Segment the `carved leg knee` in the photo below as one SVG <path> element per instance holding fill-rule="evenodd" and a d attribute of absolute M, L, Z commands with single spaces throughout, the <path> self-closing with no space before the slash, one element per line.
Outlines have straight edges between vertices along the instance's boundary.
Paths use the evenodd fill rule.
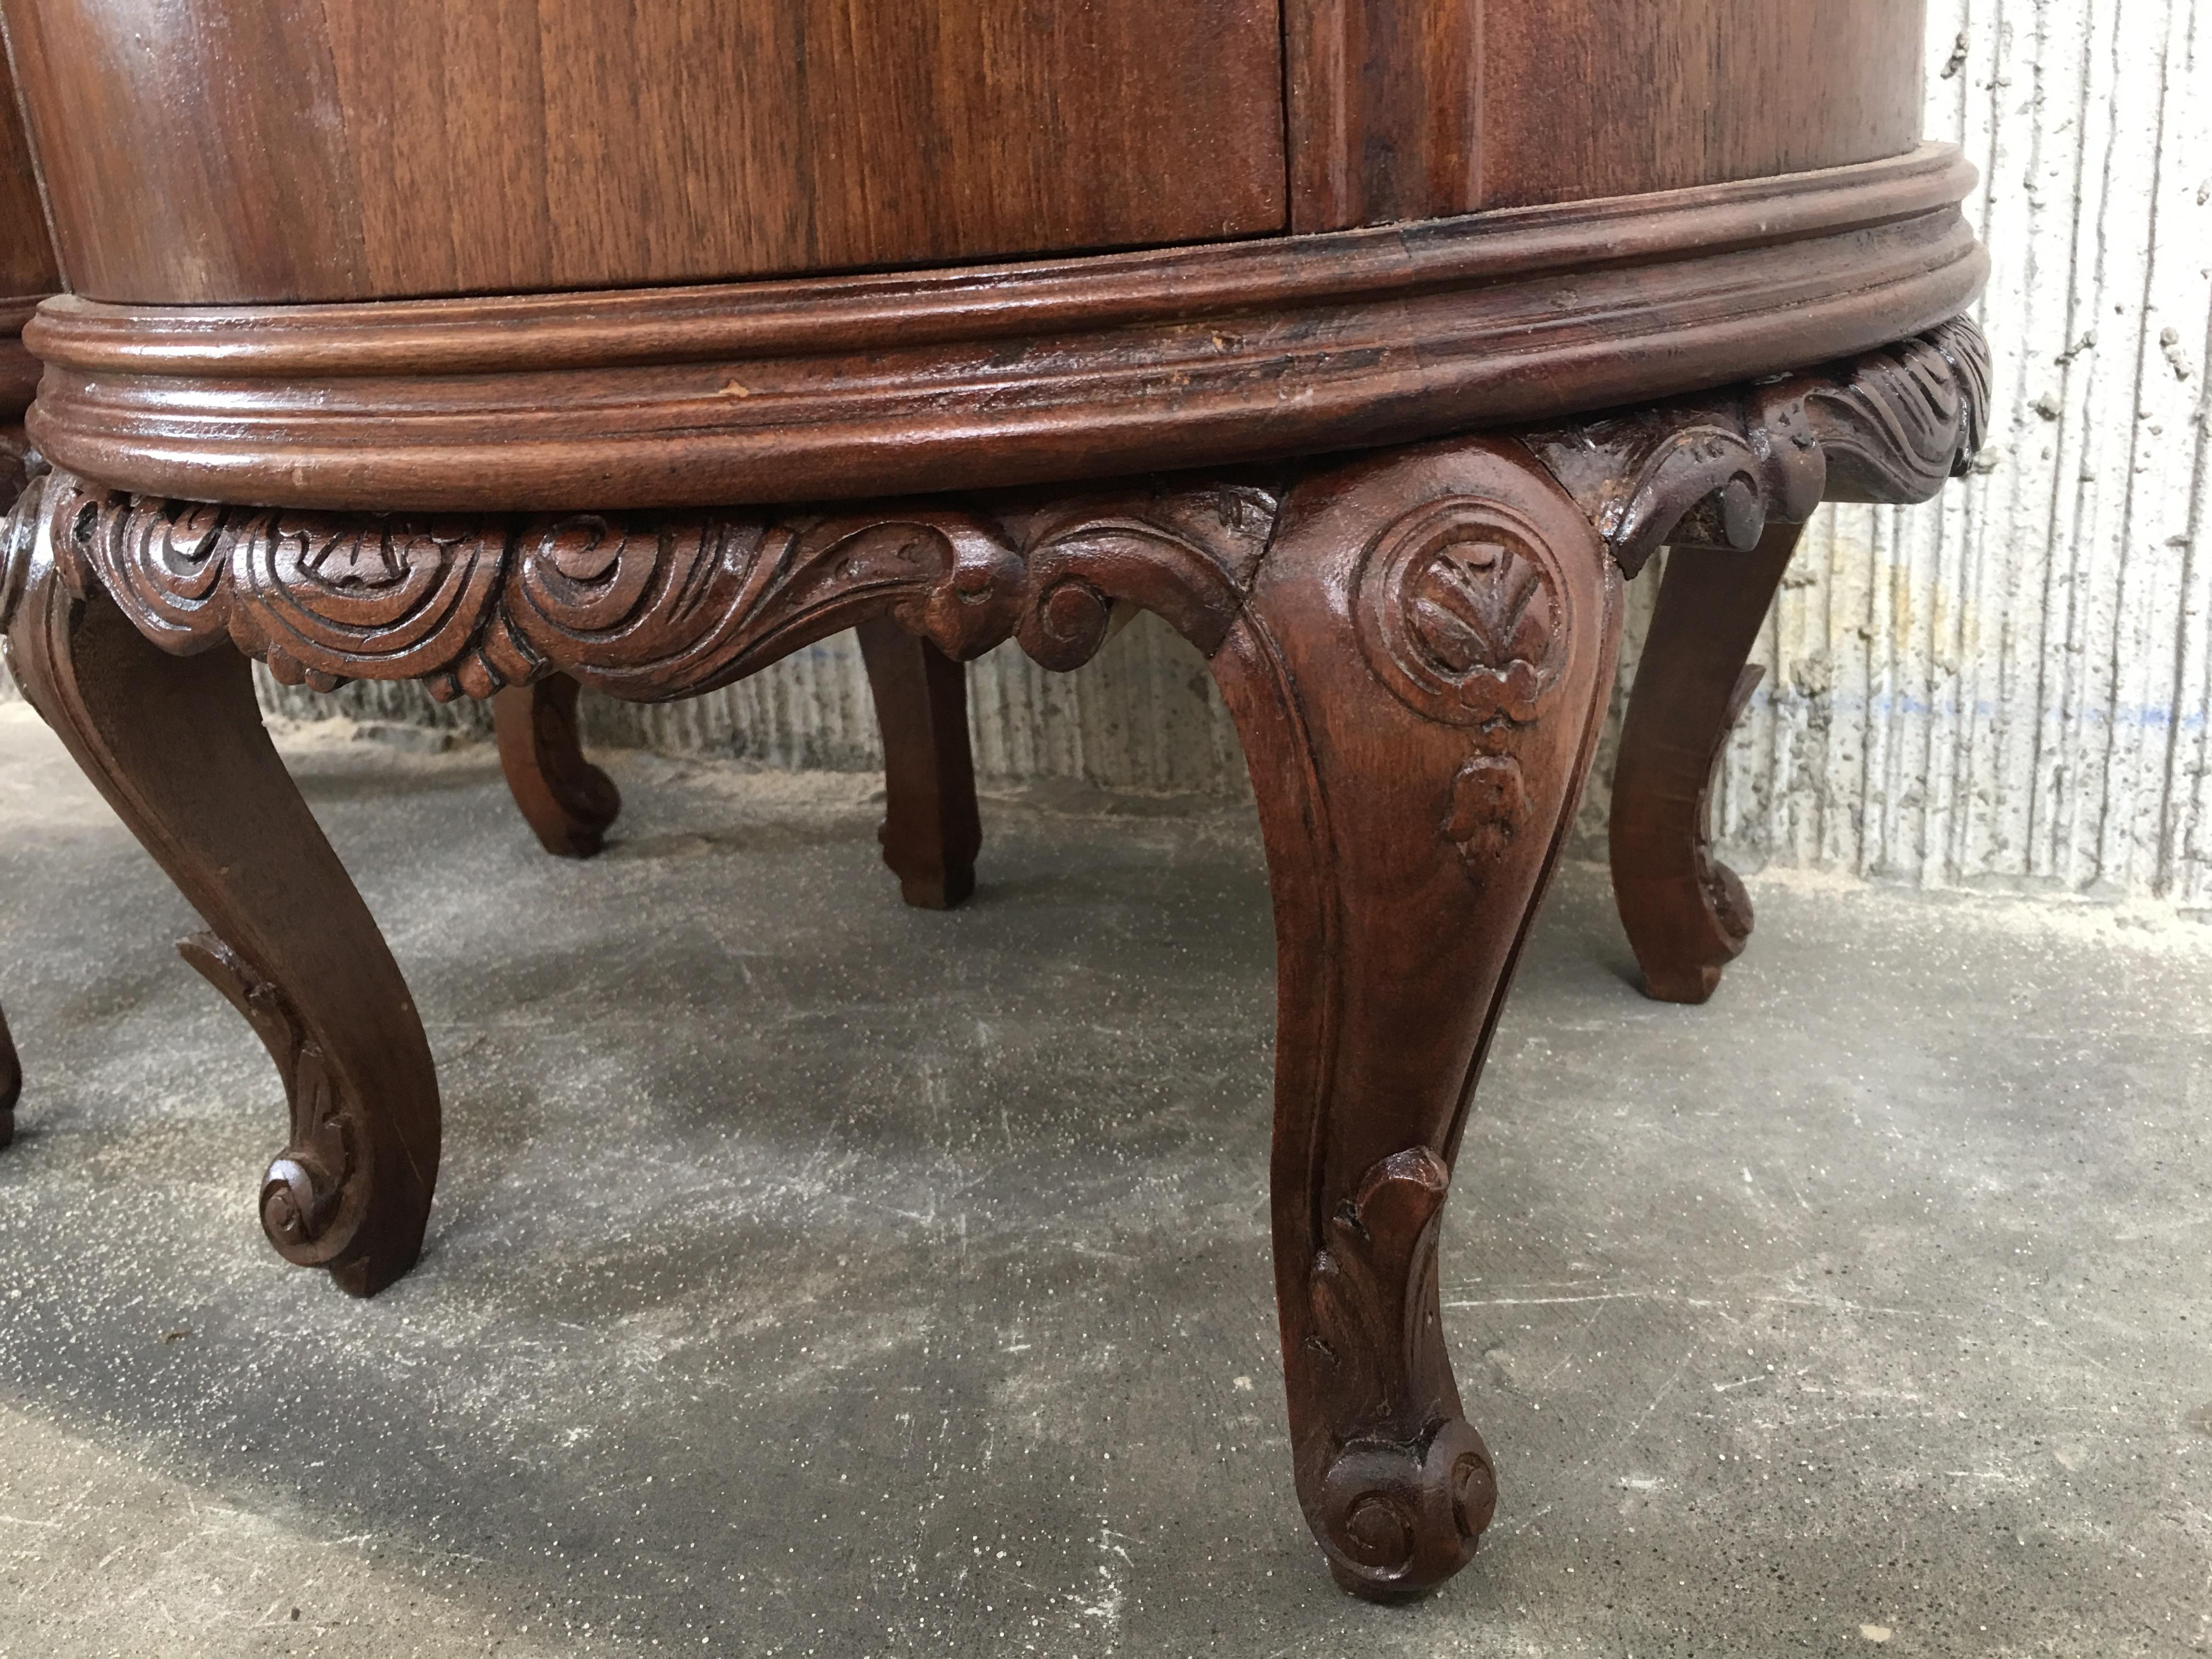
<path fill-rule="evenodd" d="M 1273 1196 L 1278 1292 L 1298 1486 L 1304 1508 L 1340 1582 L 1361 1595 L 1388 1599 L 1432 1589 L 1463 1565 L 1495 1506 L 1489 1453 L 1465 1419 L 1440 1334 L 1436 1234 L 1468 1104 L 1530 915 L 1556 859 L 1606 706 L 1620 611 L 1617 573 L 1589 523 L 1518 447 L 1473 439 L 1379 458 L 1310 479 L 1293 491 L 1243 619 L 1213 660 L 1245 741 L 1267 842 L 1279 938 L 1279 1043 Z"/>
<path fill-rule="evenodd" d="M 9 520 L 17 598 L 8 629 L 9 661 L 19 683 L 122 818 L 216 932 L 186 942 L 185 954 L 240 1007 L 277 1060 L 292 1105 L 292 1133 L 259 1190 L 263 1224 L 280 1253 L 298 1264 L 324 1267 L 349 1292 L 373 1295 L 413 1264 L 422 1240 L 440 1154 L 439 1108 L 432 1060 L 408 991 L 369 915 L 297 792 L 262 726 L 246 660 L 224 645 L 190 657 L 169 657 L 139 634 L 64 544 L 76 528 L 37 521 L 27 552 L 17 543 L 21 518 Z M 37 513 L 35 486 L 16 513 Z"/>
<path fill-rule="evenodd" d="M 918 908 L 941 909 L 957 905 L 973 893 L 981 832 L 967 721 L 965 669 L 926 640 L 913 635 L 889 616 L 860 623 L 858 629 L 885 752 L 886 814 L 880 833 L 885 864 L 899 877 L 905 902 Z"/>
<path fill-rule="evenodd" d="M 515 803 L 545 850 L 557 857 L 591 858 L 602 850 L 605 833 L 619 814 L 622 799 L 613 781 L 584 757 L 578 735 L 577 708 L 580 686 L 568 676 L 555 674 L 529 685 L 503 689 L 493 699 L 495 729 L 502 769 Z"/>
<path fill-rule="evenodd" d="M 1742 951 L 1753 927 L 1752 905 L 1735 872 L 1710 853 L 1711 785 L 1734 726 L 1762 673 L 1745 665 L 1802 530 L 1798 525 L 1771 527 L 1749 553 L 1678 547 L 1669 560 L 1624 726 L 1610 820 L 1610 860 L 1618 906 L 1651 998 L 1697 1005 L 1711 996 L 1727 964 Z"/>

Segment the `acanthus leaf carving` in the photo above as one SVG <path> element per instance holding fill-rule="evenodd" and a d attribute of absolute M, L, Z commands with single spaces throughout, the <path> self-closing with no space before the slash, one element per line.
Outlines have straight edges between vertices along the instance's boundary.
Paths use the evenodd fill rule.
<path fill-rule="evenodd" d="M 258 1209 L 265 1234 L 280 1254 L 299 1266 L 325 1266 L 343 1255 L 358 1235 L 368 1212 L 367 1126 L 360 1121 L 362 1103 L 348 1098 L 326 1056 L 284 993 L 212 933 L 202 932 L 179 942 L 179 954 L 234 1006 L 260 1038 L 284 1081 L 289 1109 L 290 1132 L 287 1145 L 270 1165 L 261 1188 Z"/>
<path fill-rule="evenodd" d="M 1413 1407 L 1419 1376 L 1434 1374 L 1429 1348 L 1437 1340 L 1433 1322 L 1419 1314 L 1422 1285 L 1434 1270 L 1437 1231 L 1451 1176 L 1443 1158 L 1426 1146 L 1396 1153 L 1365 1172 L 1353 1194 L 1340 1202 L 1323 1231 L 1328 1243 L 1313 1266 L 1312 1291 L 1316 1339 L 1338 1369 L 1345 1392 L 1365 1402 L 1376 1428 L 1401 1428 L 1426 1413 Z"/>
<path fill-rule="evenodd" d="M 1279 491 L 1242 477 L 1129 486 L 1055 500 L 1016 495 L 970 506 L 934 501 L 813 510 L 418 518 L 243 508 L 139 498 L 57 474 L 42 519 L 66 570 L 94 575 L 143 634 L 167 650 L 186 654 L 227 639 L 288 682 L 328 689 L 349 678 L 422 679 L 435 696 L 486 696 L 555 672 L 634 701 L 674 698 L 714 689 L 867 616 L 888 611 L 951 655 L 965 659 L 1012 637 L 1048 667 L 1078 666 L 1103 644 L 1118 606 L 1133 602 L 1158 611 L 1206 650 L 1219 643 L 1241 605 L 1273 526 Z"/>
<path fill-rule="evenodd" d="M 1717 392 L 1589 416 L 1522 434 L 1522 441 L 1583 509 L 1626 574 L 1633 577 L 1661 547 L 1672 543 L 1748 551 L 1771 522 L 1802 523 L 1825 499 L 1907 503 L 1928 500 L 1949 477 L 1965 473 L 1983 439 L 1989 395 L 1989 349 L 1974 323 L 1962 317 L 1917 337 L 1813 371 Z"/>
<path fill-rule="evenodd" d="M 1987 341 L 1972 321 L 1959 318 L 1924 335 L 1855 359 L 1847 374 L 1802 382 L 1808 418 L 1829 462 L 1829 499 L 1884 502 L 1909 502 L 1929 500 L 1950 477 L 1966 476 L 1985 436 L 1990 391 L 1990 361 Z"/>
<path fill-rule="evenodd" d="M 1487 1447 L 1462 1415 L 1443 1347 L 1437 1281 L 1437 1243 L 1450 1171 L 1435 1151 L 1423 1146 L 1395 1154 L 1373 1166 L 1328 1219 L 1310 1281 L 1314 1343 L 1325 1363 L 1317 1374 L 1333 1397 L 1324 1419 L 1340 1426 L 1311 1518 L 1339 1577 L 1369 1592 L 1387 1594 L 1401 1583 L 1431 1583 L 1455 1569 L 1494 1515 L 1497 1481 Z"/>
<path fill-rule="evenodd" d="M 1532 809 L 1516 748 L 1518 733 L 1538 720 L 1560 674 L 1565 653 L 1563 577 L 1547 538 L 1502 501 L 1455 495 L 1425 504 L 1389 526 L 1365 553 L 1356 580 L 1355 625 L 1370 669 L 1408 708 L 1443 724 L 1474 728 L 1473 751 L 1445 784 L 1439 833 L 1458 851 L 1469 877 L 1480 881 L 1504 854 Z"/>
<path fill-rule="evenodd" d="M 249 514 L 227 538 L 220 519 L 206 531 L 227 556 L 222 579 L 228 584 L 228 631 L 240 650 L 265 660 L 278 680 L 327 690 L 351 677 L 404 678 L 452 673 L 464 658 L 499 586 L 506 540 L 495 529 L 464 520 L 355 520 L 339 515 L 288 511 Z"/>

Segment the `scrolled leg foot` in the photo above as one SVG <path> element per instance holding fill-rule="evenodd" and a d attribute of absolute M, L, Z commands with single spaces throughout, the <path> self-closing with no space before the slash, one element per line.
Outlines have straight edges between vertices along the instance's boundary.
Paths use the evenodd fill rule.
<path fill-rule="evenodd" d="M 529 685 L 502 689 L 493 699 L 495 730 L 501 768 L 514 801 L 546 852 L 558 857 L 588 859 L 603 849 L 605 833 L 620 814 L 621 797 L 612 781 L 584 757 L 578 735 L 577 708 L 580 688 L 574 679 L 556 673 Z"/>
<path fill-rule="evenodd" d="M 264 1176 L 258 1207 L 264 1232 L 278 1253 L 298 1266 L 325 1267 L 343 1256 L 357 1240 L 367 1216 L 369 1184 L 363 1177 L 362 1151 L 367 1132 L 340 1094 L 326 1055 L 306 1030 L 300 1013 L 278 988 L 266 981 L 212 933 L 203 932 L 179 942 L 179 954 L 235 1006 L 262 1040 L 284 1082 L 292 1122 L 291 1138 Z"/>
<path fill-rule="evenodd" d="M 1442 1337 L 1436 1242 L 1466 1112 L 1530 915 L 1553 867 L 1595 743 L 1611 674 L 1620 613 L 1618 573 L 1589 523 L 1522 450 L 1474 439 L 1377 458 L 1308 479 L 1292 492 L 1243 616 L 1212 660 L 1246 744 L 1267 845 L 1279 944 L 1279 1044 L 1273 1187 L 1278 1297 L 1298 1489 L 1306 1516 L 1340 1583 L 1362 1596 L 1390 1601 L 1432 1590 L 1464 1565 L 1495 1510 L 1498 1480 L 1487 1447 L 1466 1419 Z"/>
<path fill-rule="evenodd" d="M 1369 1599 L 1392 1600 L 1422 1595 L 1460 1570 L 1494 1516 L 1498 1490 L 1487 1445 L 1471 1426 L 1457 1418 L 1433 1423 L 1424 1439 L 1409 1443 L 1384 1440 L 1352 1442 L 1337 1451 L 1323 1479 L 1319 1515 L 1332 1574 L 1343 1589 Z"/>
<path fill-rule="evenodd" d="M 955 907 L 973 894 L 981 836 L 968 727 L 965 667 L 886 616 L 863 622 L 857 628 L 885 751 L 886 817 L 879 832 L 884 862 L 899 878 L 905 902 L 920 908 L 943 909 Z"/>
<path fill-rule="evenodd" d="M 1802 530 L 1798 525 L 1771 527 L 1748 553 L 1678 546 L 1670 557 L 1636 678 L 1616 768 L 1609 836 L 1612 877 L 1621 919 L 1653 1000 L 1701 1005 L 1717 990 L 1723 969 L 1744 949 L 1753 928 L 1753 907 L 1740 879 L 1711 852 L 1710 791 L 1731 732 L 1761 678 L 1761 670 L 1745 665 Z"/>
<path fill-rule="evenodd" d="M 73 529 L 40 523 L 29 553 L 17 547 L 7 644 L 15 677 L 90 778 L 214 931 L 185 942 L 184 954 L 241 1010 L 276 1059 L 291 1102 L 291 1136 L 258 1190 L 263 1226 L 288 1261 L 324 1268 L 349 1293 L 371 1296 L 407 1271 L 421 1249 L 440 1156 L 440 1114 L 434 1066 L 412 1000 L 376 927 L 270 744 L 259 717 L 246 659 L 224 646 L 174 658 L 149 644 L 57 539 Z"/>
<path fill-rule="evenodd" d="M 1498 1485 L 1488 1448 L 1473 1427 L 1441 1401 L 1410 1436 L 1411 1417 L 1337 1444 L 1322 1479 L 1314 1516 L 1335 1577 L 1348 1590 L 1381 1599 L 1421 1593 L 1456 1572 L 1495 1514 Z M 1357 1194 L 1332 1217 L 1311 1279 L 1314 1332 L 1308 1340 L 1341 1384 L 1356 1381 L 1355 1392 L 1369 1402 L 1394 1396 L 1405 1383 L 1384 1358 L 1402 1349 L 1407 1378 L 1449 1372 L 1435 1310 L 1436 1236 L 1451 1173 L 1437 1154 L 1424 1148 L 1395 1155 L 1368 1172 Z"/>

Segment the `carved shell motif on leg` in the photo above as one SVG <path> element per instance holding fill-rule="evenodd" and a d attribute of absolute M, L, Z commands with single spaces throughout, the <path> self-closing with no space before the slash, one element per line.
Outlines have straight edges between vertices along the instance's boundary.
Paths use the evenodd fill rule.
<path fill-rule="evenodd" d="M 1426 505 L 1391 526 L 1364 555 L 1353 608 L 1364 653 L 1374 674 L 1407 706 L 1436 721 L 1475 729 L 1474 750 L 1453 777 L 1441 815 L 1440 832 L 1458 848 L 1471 872 L 1478 872 L 1505 849 L 1531 813 L 1530 798 L 1514 745 L 1515 732 L 1535 721 L 1558 678 L 1561 658 L 1560 575 L 1542 537 L 1503 502 L 1455 496 Z"/>

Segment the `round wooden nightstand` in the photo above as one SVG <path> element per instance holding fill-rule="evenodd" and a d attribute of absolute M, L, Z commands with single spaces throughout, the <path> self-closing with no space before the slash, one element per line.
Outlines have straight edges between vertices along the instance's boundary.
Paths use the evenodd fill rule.
<path fill-rule="evenodd" d="M 1703 792 L 1747 684 L 1743 662 L 1802 522 L 1823 499 L 1924 500 L 1972 454 L 1986 395 L 1983 343 L 1963 320 L 1985 262 L 1958 210 L 1974 174 L 1954 149 L 1919 146 L 1918 0 L 1793 7 L 1588 0 L 1099 0 L 1046 26 L 1028 0 L 963 0 L 927 9 L 538 0 L 527 33 L 428 0 L 276 14 L 233 0 L 170 6 L 155 51 L 83 0 L 5 0 L 71 297 L 47 301 L 24 335 L 46 367 L 29 431 L 57 470 L 9 520 L 4 596 L 15 671 L 81 762 L 212 927 L 188 951 L 262 1032 L 290 1088 L 294 1133 L 262 1190 L 277 1248 L 372 1294 L 415 1261 L 438 1166 L 439 1100 L 422 1028 L 384 943 L 259 730 L 245 658 L 319 688 L 366 676 L 483 698 L 562 678 L 641 700 L 707 691 L 839 629 L 866 627 L 896 786 L 886 853 L 918 902 L 962 897 L 977 842 L 955 660 L 1012 640 L 1050 668 L 1086 661 L 1125 605 L 1155 610 L 1206 655 L 1246 742 L 1272 872 L 1281 979 L 1273 1208 L 1284 1355 L 1300 1499 L 1340 1582 L 1378 1598 L 1423 1591 L 1465 1565 L 1496 1501 L 1491 1455 L 1464 1417 L 1439 1330 L 1436 1237 L 1466 1111 L 1528 920 L 1558 856 L 1608 698 L 1625 577 L 1675 547 L 1623 744 L 1613 844 L 1622 908 L 1655 995 L 1700 1000 L 1750 929 L 1741 886 L 1705 852 Z M 515 740 L 546 785 L 532 819 L 556 839 L 596 811 L 558 707 Z"/>

